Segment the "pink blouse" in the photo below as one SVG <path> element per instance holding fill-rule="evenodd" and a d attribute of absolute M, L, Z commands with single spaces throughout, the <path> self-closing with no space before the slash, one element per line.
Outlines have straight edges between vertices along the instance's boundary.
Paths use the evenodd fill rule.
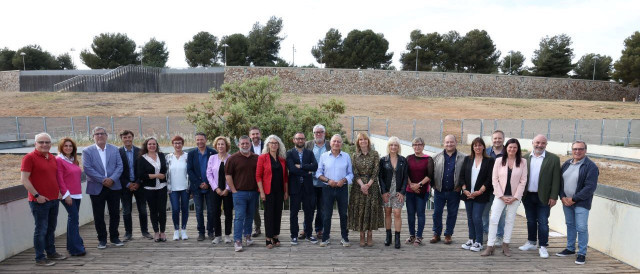
<path fill-rule="evenodd" d="M 81 182 L 81 177 L 82 171 L 80 167 L 74 164 L 68 162 L 60 157 L 56 157 L 57 165 L 57 179 L 61 195 L 65 196 L 68 190 L 70 195 L 82 195 Z"/>

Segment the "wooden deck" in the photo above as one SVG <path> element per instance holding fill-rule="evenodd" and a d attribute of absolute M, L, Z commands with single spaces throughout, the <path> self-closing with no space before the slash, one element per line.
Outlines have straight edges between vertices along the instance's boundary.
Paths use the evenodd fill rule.
<path fill-rule="evenodd" d="M 35 267 L 34 262 L 34 249 L 29 249 L 0 263 L 0 273 L 24 273 L 41 272 L 52 273 L 75 272 L 153 272 L 157 273 L 180 272 L 234 272 L 238 273 L 257 272 L 353 272 L 385 273 L 450 272 L 554 272 L 559 273 L 574 272 L 594 273 L 631 272 L 639 273 L 639 270 L 590 248 L 585 265 L 579 266 L 574 263 L 575 257 L 558 257 L 554 254 L 564 249 L 566 237 L 551 237 L 549 244 L 550 257 L 546 260 L 539 257 L 537 251 L 522 252 L 516 248 L 526 240 L 526 220 L 518 216 L 512 242 L 513 257 L 505 257 L 497 250 L 496 255 L 486 258 L 477 253 L 461 249 L 460 245 L 467 240 L 466 212 L 460 210 L 452 245 L 427 243 L 431 233 L 431 211 L 427 211 L 427 222 L 425 230 L 426 245 L 418 247 L 404 246 L 399 250 L 383 245 L 383 229 L 374 233 L 374 247 L 359 248 L 359 232 L 350 232 L 351 247 L 345 248 L 339 244 L 339 222 L 335 210 L 332 228 L 332 241 L 330 246 L 324 248 L 302 241 L 297 247 L 289 244 L 289 224 L 288 211 L 284 212 L 281 236 L 282 246 L 268 251 L 264 246 L 264 235 L 257 238 L 253 246 L 245 248 L 243 252 L 234 252 L 232 244 L 211 245 L 210 240 L 196 242 L 195 213 L 191 213 L 188 225 L 189 241 L 172 241 L 171 215 L 168 211 L 168 242 L 158 243 L 140 237 L 139 227 L 134 227 L 134 240 L 121 247 L 109 247 L 103 250 L 97 249 L 96 233 L 92 222 L 80 229 L 88 254 L 83 257 L 70 257 L 52 267 Z M 66 235 L 55 238 L 58 253 L 67 254 L 65 249 Z M 406 220 L 403 221 L 402 241 L 407 238 Z M 134 226 L 137 226 L 137 216 L 133 216 Z M 120 233 L 124 233 L 121 220 Z"/>

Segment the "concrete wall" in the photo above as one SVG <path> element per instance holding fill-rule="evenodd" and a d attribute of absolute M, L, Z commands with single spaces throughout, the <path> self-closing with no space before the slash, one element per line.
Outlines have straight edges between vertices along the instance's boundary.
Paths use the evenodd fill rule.
<path fill-rule="evenodd" d="M 27 197 L 25 198 L 0 205 L 0 243 L 0 262 L 25 250 L 33 247 L 34 220 L 30 210 Z M 79 226 L 93 221 L 93 215 L 89 195 L 83 194 L 80 210 Z M 58 236 L 66 233 L 68 215 L 64 207 L 60 204 L 56 231 L 55 235 Z M 57 246 L 58 252 L 66 255 L 65 246 Z M 82 182 L 82 192 L 85 193 L 86 186 L 86 182 Z"/>
<path fill-rule="evenodd" d="M 637 90 L 611 82 L 603 81 L 578 80 L 563 78 L 555 78 L 512 76 L 491 74 L 479 74 L 457 73 L 394 71 L 374 70 L 290 68 L 255 67 L 225 67 L 225 83 L 240 81 L 245 79 L 263 76 L 279 76 L 283 90 L 290 93 L 341 94 L 370 94 L 403 95 L 438 97 L 462 97 L 466 96 L 487 97 L 586 100 L 601 100 L 620 101 L 624 98 L 634 100 Z"/>
<path fill-rule="evenodd" d="M 0 92 L 9 91 L 19 91 L 20 86 L 19 85 L 19 78 L 20 72 L 18 71 L 0 71 Z"/>

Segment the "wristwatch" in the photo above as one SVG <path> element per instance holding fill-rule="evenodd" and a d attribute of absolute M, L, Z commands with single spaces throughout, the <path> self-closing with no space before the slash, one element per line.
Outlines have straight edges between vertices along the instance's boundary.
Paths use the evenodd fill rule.
<path fill-rule="evenodd" d="M 36 198 L 37 199 L 40 195 L 37 193 L 33 195 L 35 199 Z"/>

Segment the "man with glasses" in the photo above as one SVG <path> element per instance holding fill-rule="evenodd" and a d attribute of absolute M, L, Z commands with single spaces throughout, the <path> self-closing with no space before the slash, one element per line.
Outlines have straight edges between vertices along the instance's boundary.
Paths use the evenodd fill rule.
<path fill-rule="evenodd" d="M 313 140 L 307 141 L 304 148 L 312 151 L 317 163 L 319 160 L 321 155 L 325 152 L 331 150 L 329 141 L 325 139 L 326 133 L 325 126 L 318 124 L 313 127 Z M 323 232 L 322 190 L 324 186 L 324 183 L 320 182 L 313 173 L 313 183 L 315 194 L 316 205 L 315 208 L 316 212 L 315 223 L 316 238 L 321 240 Z M 300 234 L 299 239 L 304 239 L 313 235 L 306 235 L 307 227 L 311 230 L 313 223 L 306 220 L 303 223 L 303 232 Z"/>
<path fill-rule="evenodd" d="M 298 234 L 299 229 L 298 220 L 298 214 L 301 203 L 303 204 L 304 218 L 304 224 L 313 223 L 313 216 L 316 203 L 315 188 L 313 184 L 313 175 L 317 169 L 317 162 L 312 151 L 304 148 L 306 139 L 304 133 L 298 131 L 294 136 L 293 141 L 295 147 L 288 151 L 286 157 L 287 168 L 289 171 L 289 187 L 288 187 L 290 198 L 290 223 L 291 245 L 298 245 Z M 312 234 L 312 227 L 303 225 L 303 230 L 302 235 L 308 235 L 307 240 L 313 244 L 317 244 L 317 240 Z"/>
<path fill-rule="evenodd" d="M 256 126 L 252 126 L 249 131 L 249 136 L 251 140 L 251 148 L 254 154 L 258 155 L 262 154 L 262 149 L 263 151 L 264 144 L 261 139 L 261 130 Z M 254 217 L 254 223 L 255 229 L 251 237 L 257 237 L 261 235 L 261 219 L 259 210 L 260 208 L 260 199 L 259 199 L 255 206 Z"/>
<path fill-rule="evenodd" d="M 102 249 L 107 248 L 107 233 L 104 215 L 105 203 L 107 204 L 109 212 L 109 234 L 111 243 L 115 246 L 123 246 L 124 244 L 119 238 L 118 228 L 120 219 L 120 203 L 122 186 L 120 182 L 120 177 L 123 171 L 123 164 L 117 147 L 107 143 L 108 136 L 105 128 L 101 127 L 97 127 L 93 129 L 93 137 L 95 145 L 86 147 L 83 151 L 82 156 L 83 167 L 87 178 L 87 182 L 86 193 L 90 195 L 93 211 L 94 223 L 98 236 L 99 243 L 97 248 Z"/>
<path fill-rule="evenodd" d="M 35 223 L 33 242 L 36 255 L 36 266 L 51 266 L 56 264 L 52 260 L 64 260 L 66 257 L 56 252 L 55 245 L 55 233 L 57 222 L 60 192 L 56 178 L 57 164 L 55 157 L 49 151 L 51 147 L 51 137 L 46 133 L 40 133 L 35 136 L 36 143 L 34 151 L 24 156 L 22 160 L 21 169 L 21 181 L 28 193 L 29 204 Z"/>
<path fill-rule="evenodd" d="M 575 141 L 572 145 L 572 159 L 567 160 L 562 166 L 562 179 L 560 189 L 560 195 L 567 227 L 567 248 L 555 255 L 562 257 L 576 255 L 575 243 L 578 239 L 578 249 L 575 263 L 581 265 L 585 263 L 588 241 L 588 218 L 594 194 L 597 187 L 599 172 L 597 165 L 586 156 L 587 150 L 587 144 L 583 141 Z"/>

